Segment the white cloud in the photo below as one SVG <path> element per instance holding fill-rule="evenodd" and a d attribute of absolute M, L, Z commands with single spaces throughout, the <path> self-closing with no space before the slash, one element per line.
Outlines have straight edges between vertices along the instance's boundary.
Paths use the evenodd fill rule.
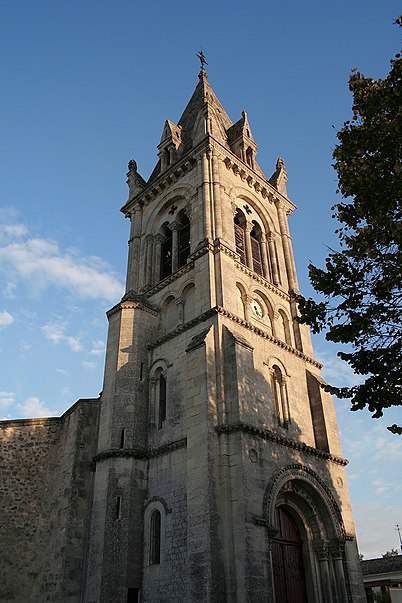
<path fill-rule="evenodd" d="M 95 362 L 87 361 L 83 360 L 81 363 L 81 364 L 83 367 L 84 368 L 92 370 L 96 368 L 96 366 L 97 366 Z"/>
<path fill-rule="evenodd" d="M 349 364 L 339 358 L 334 354 L 327 351 L 320 350 L 322 351 L 317 351 L 316 356 L 319 361 L 324 365 L 322 371 L 323 378 L 332 385 L 336 387 L 352 387 L 361 383 L 365 379 L 360 375 L 356 374 L 349 365 Z"/>
<path fill-rule="evenodd" d="M 4 408 L 15 402 L 15 394 L 12 392 L 0 391 L 0 407 Z"/>
<path fill-rule="evenodd" d="M 35 396 L 31 396 L 23 403 L 18 405 L 18 409 L 21 414 L 22 412 L 22 418 L 42 418 L 52 416 L 56 414 L 52 411 L 41 402 L 39 398 Z"/>
<path fill-rule="evenodd" d="M 345 443 L 348 449 L 348 453 L 355 458 L 366 458 L 368 450 L 370 452 L 371 462 L 379 463 L 386 460 L 388 468 L 390 463 L 402 460 L 402 438 L 394 435 L 388 432 L 383 422 L 373 423 L 373 426 L 360 433 L 355 432 L 355 439 L 348 439 Z"/>
<path fill-rule="evenodd" d="M 27 352 L 31 350 L 33 346 L 33 345 L 28 342 L 24 341 L 22 341 L 20 345 L 21 351 L 23 352 Z"/>
<path fill-rule="evenodd" d="M 105 345 L 103 341 L 101 340 L 93 340 L 92 343 L 92 348 L 90 352 L 90 354 L 95 355 L 103 355 L 105 351 Z"/>
<path fill-rule="evenodd" d="M 5 311 L 0 311 L 0 328 L 3 327 L 11 325 L 15 320 L 13 316 L 8 312 L 4 310 Z"/>
<path fill-rule="evenodd" d="M 382 553 L 393 548 L 399 549 L 398 542 L 398 535 L 395 529 L 395 525 L 400 522 L 400 505 L 385 505 L 381 502 L 371 502 L 363 503 L 353 505 L 354 517 L 358 538 L 359 549 L 366 559 L 380 557 Z"/>
<path fill-rule="evenodd" d="M 7 282 L 5 285 L 3 292 L 3 296 L 6 298 L 10 299 L 14 299 L 16 297 L 14 292 L 17 286 L 14 282 Z"/>
<path fill-rule="evenodd" d="M 42 326 L 41 329 L 47 339 L 56 345 L 63 342 L 74 352 L 79 352 L 83 350 L 83 348 L 79 337 L 68 335 L 65 334 L 65 326 L 63 323 L 49 322 Z"/>
<path fill-rule="evenodd" d="M 28 230 L 25 225 L 16 223 L 17 224 L 0 224 L 0 238 L 6 238 L 11 239 L 20 238 L 28 234 Z"/>
<path fill-rule="evenodd" d="M 60 368 L 56 368 L 56 372 L 60 374 L 68 376 L 69 374 L 69 373 L 66 369 Z"/>
<path fill-rule="evenodd" d="M 2 224 L 0 230 L 3 235 L 0 245 L 0 257 L 2 270 L 8 274 L 10 270 L 16 276 L 28 283 L 34 291 L 38 292 L 47 287 L 54 286 L 67 289 L 81 298 L 102 299 L 113 302 L 120 297 L 123 291 L 123 286 L 107 264 L 99 258 L 94 256 L 83 256 L 74 250 L 62 251 L 56 242 L 43 238 L 29 238 L 27 228 L 21 224 Z"/>

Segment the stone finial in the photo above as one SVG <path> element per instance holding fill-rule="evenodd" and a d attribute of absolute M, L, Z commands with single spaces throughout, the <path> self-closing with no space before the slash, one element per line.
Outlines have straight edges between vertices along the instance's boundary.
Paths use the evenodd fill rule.
<path fill-rule="evenodd" d="M 280 193 L 287 197 L 287 191 L 286 184 L 288 180 L 287 176 L 287 172 L 283 158 L 278 158 L 276 165 L 276 170 L 272 176 L 269 181 Z"/>
<path fill-rule="evenodd" d="M 128 164 L 127 182 L 129 189 L 129 198 L 133 197 L 141 191 L 143 190 L 146 184 L 144 180 L 137 170 L 137 164 L 135 160 L 131 159 Z"/>

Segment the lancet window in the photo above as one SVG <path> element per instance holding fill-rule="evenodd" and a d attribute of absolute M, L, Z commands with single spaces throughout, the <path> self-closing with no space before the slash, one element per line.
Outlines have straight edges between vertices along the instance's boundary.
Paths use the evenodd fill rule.
<path fill-rule="evenodd" d="M 255 221 L 247 222 L 245 216 L 241 210 L 237 209 L 234 219 L 234 231 L 235 249 L 239 257 L 241 263 L 247 266 L 256 273 L 265 278 L 273 281 L 275 285 L 279 285 L 278 272 L 278 265 L 275 253 L 275 249 L 272 237 L 268 238 L 269 248 L 267 245 L 267 238 L 260 225 Z"/>
<path fill-rule="evenodd" d="M 158 428 L 161 429 L 166 418 L 167 414 L 167 393 L 166 380 L 162 372 L 159 376 L 158 387 Z"/>
<path fill-rule="evenodd" d="M 165 238 L 161 246 L 161 265 L 160 276 L 162 280 L 172 273 L 172 232 L 168 226 L 165 226 L 163 235 L 164 234 Z"/>
<path fill-rule="evenodd" d="M 149 564 L 151 565 L 160 564 L 161 552 L 161 514 L 159 510 L 155 509 L 152 513 L 150 517 L 149 553 Z"/>
<path fill-rule="evenodd" d="M 245 235 L 245 229 L 246 221 L 243 213 L 239 210 L 237 210 L 234 220 L 234 224 L 235 242 L 236 252 L 240 257 L 240 262 L 246 265 Z"/>
<path fill-rule="evenodd" d="M 261 238 L 261 229 L 257 223 L 253 221 L 253 228 L 250 233 L 251 250 L 252 258 L 252 265 L 253 271 L 262 276 L 265 276 L 263 268 L 261 248 L 262 243 Z"/>
<path fill-rule="evenodd" d="M 178 268 L 179 268 L 185 265 L 190 254 L 190 222 L 185 213 L 181 219 L 181 226 L 179 227 L 178 240 Z"/>
<path fill-rule="evenodd" d="M 169 224 L 165 224 L 161 233 L 162 237 L 160 257 L 160 279 L 162 280 L 186 264 L 190 253 L 191 240 L 190 239 L 190 221 L 184 212 L 180 212 L 177 217 L 177 220 Z"/>

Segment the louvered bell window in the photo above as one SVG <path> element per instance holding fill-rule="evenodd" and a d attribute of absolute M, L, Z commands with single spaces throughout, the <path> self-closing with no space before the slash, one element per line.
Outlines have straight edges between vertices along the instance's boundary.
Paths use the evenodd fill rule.
<path fill-rule="evenodd" d="M 172 273 L 172 234 L 170 233 L 162 244 L 161 251 L 161 279 L 164 279 Z"/>
<path fill-rule="evenodd" d="M 260 241 L 253 237 L 251 232 L 250 241 L 251 239 L 251 244 L 253 271 L 264 277 L 262 264 L 261 253 Z"/>
<path fill-rule="evenodd" d="M 187 259 L 190 253 L 190 223 L 187 218 L 187 221 L 182 227 L 179 231 L 178 236 L 178 266 L 179 268 L 183 266 L 187 263 Z"/>
<path fill-rule="evenodd" d="M 235 240 L 236 252 L 240 257 L 240 261 L 242 264 L 246 264 L 245 249 L 245 233 L 243 228 L 237 224 L 234 224 Z"/>

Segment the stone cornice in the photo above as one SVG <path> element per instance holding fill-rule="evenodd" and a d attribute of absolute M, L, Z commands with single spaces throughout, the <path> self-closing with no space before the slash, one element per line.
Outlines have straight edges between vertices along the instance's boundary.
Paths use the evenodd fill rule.
<path fill-rule="evenodd" d="M 176 271 L 174 272 L 164 279 L 144 292 L 144 297 L 148 298 L 173 282 L 179 278 L 184 274 L 188 272 L 194 268 L 193 256 L 191 256 L 192 260 Z"/>
<path fill-rule="evenodd" d="M 115 458 L 132 458 L 138 460 L 148 460 L 171 452 L 182 448 L 186 448 L 188 439 L 184 438 L 183 439 L 165 443 L 158 447 L 152 448 L 132 448 L 128 449 L 124 448 L 123 449 L 117 448 L 108 449 L 100 452 L 93 457 L 93 463 L 95 464 L 104 460 Z"/>
<path fill-rule="evenodd" d="M 246 274 L 265 288 L 271 291 L 289 303 L 291 297 L 285 292 L 277 287 L 272 283 L 263 277 L 259 275 L 253 271 L 247 266 L 243 264 L 239 261 L 239 255 L 224 243 L 220 240 L 216 241 L 213 249 L 214 253 L 221 251 L 230 257 L 234 260 L 234 264 L 237 269 Z"/>
<path fill-rule="evenodd" d="M 144 296 L 138 295 L 131 291 L 130 291 L 121 298 L 123 299 L 106 313 L 108 318 L 122 309 L 140 309 L 155 316 L 158 316 L 158 311 L 153 308 L 150 304 L 148 300 L 146 300 Z"/>
<path fill-rule="evenodd" d="M 147 350 L 152 350 L 164 343 L 176 337 L 180 334 L 207 320 L 216 314 L 220 314 L 251 331 L 259 336 L 269 340 L 273 343 L 314 366 L 320 369 L 324 366 L 317 361 L 266 332 L 232 313 L 220 306 L 215 306 L 190 321 L 179 326 L 171 332 L 167 333 L 154 342 L 147 346 Z"/>
<path fill-rule="evenodd" d="M 201 152 L 205 150 L 213 150 L 217 152 L 228 170 L 232 170 L 244 182 L 257 193 L 261 195 L 263 199 L 267 199 L 271 202 L 275 201 L 280 203 L 286 207 L 287 213 L 291 213 L 296 209 L 296 205 L 280 192 L 268 181 L 264 175 L 260 175 L 227 148 L 209 134 L 207 134 L 196 146 L 191 149 L 180 159 L 151 182 L 146 184 L 145 189 L 134 197 L 130 198 L 120 210 L 127 217 L 136 205 L 145 206 L 173 183 L 178 181 L 184 174 L 192 170 Z"/>
<path fill-rule="evenodd" d="M 162 344 L 174 338 L 180 334 L 190 329 L 199 324 L 204 322 L 213 316 L 217 314 L 217 308 L 211 308 L 197 317 L 191 320 L 184 324 L 179 326 L 171 332 L 167 333 L 156 341 L 148 345 L 147 348 L 148 350 L 152 350 Z"/>
<path fill-rule="evenodd" d="M 127 201 L 120 211 L 128 217 L 133 207 L 138 204 L 145 206 L 173 183 L 177 182 L 184 174 L 192 170 L 196 162 L 193 156 L 193 149 L 181 159 L 175 163 L 161 174 L 153 181 L 146 185 L 145 189 L 135 196 Z"/>
<path fill-rule="evenodd" d="M 345 466 L 349 463 L 347 460 L 330 454 L 326 452 L 288 438 L 264 428 L 255 427 L 246 423 L 238 422 L 233 424 L 216 426 L 215 429 L 218 435 L 225 434 L 229 435 L 233 433 L 243 432 L 260 438 L 266 440 L 281 444 L 304 453 L 333 462 L 340 465 Z"/>
<path fill-rule="evenodd" d="M 271 202 L 278 202 L 285 206 L 287 213 L 292 213 L 297 207 L 296 205 L 281 193 L 264 178 L 260 176 L 239 158 L 235 155 L 231 154 L 226 150 L 226 156 L 223 162 L 228 170 L 230 170 L 252 189 L 254 189 L 255 193 L 260 194 L 263 199 L 267 199 Z"/>
<path fill-rule="evenodd" d="M 252 324 L 230 312 L 220 306 L 216 306 L 216 311 L 221 314 L 240 325 L 262 337 L 269 340 L 275 344 L 300 358 L 318 368 L 321 369 L 323 365 L 314 359 L 308 356 L 302 352 L 290 346 L 286 343 L 280 340 Z"/>

